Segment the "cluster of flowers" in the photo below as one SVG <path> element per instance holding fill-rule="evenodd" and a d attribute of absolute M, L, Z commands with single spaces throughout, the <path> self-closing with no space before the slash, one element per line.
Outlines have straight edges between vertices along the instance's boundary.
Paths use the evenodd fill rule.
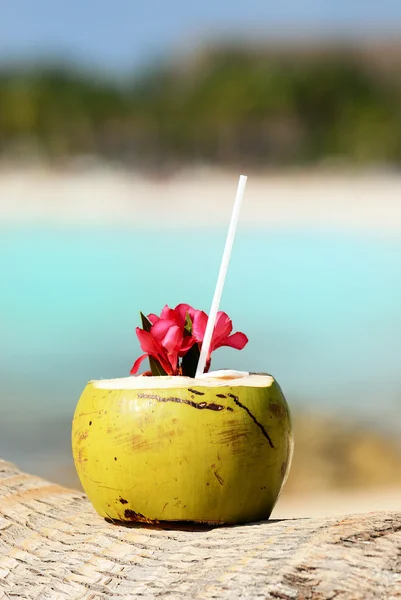
<path fill-rule="evenodd" d="M 131 370 L 132 375 L 136 374 L 143 360 L 149 356 L 152 375 L 183 375 L 194 376 L 201 347 L 204 338 L 208 317 L 205 312 L 197 310 L 186 304 L 179 304 L 173 310 L 166 305 L 159 316 L 150 313 L 147 317 L 141 314 L 143 328 L 136 327 L 136 332 L 142 349 L 145 353 L 136 360 Z M 210 356 L 213 351 L 222 346 L 228 346 L 240 350 L 249 342 L 247 336 L 240 332 L 232 333 L 232 322 L 226 313 L 220 311 L 217 316 L 206 364 L 205 373 L 210 369 Z"/>

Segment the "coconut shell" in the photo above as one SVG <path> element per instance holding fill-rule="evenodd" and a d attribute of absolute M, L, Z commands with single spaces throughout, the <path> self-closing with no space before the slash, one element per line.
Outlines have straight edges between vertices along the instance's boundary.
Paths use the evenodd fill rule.
<path fill-rule="evenodd" d="M 271 376 L 255 375 L 239 378 L 207 378 L 203 379 L 144 377 L 88 383 L 77 405 L 72 426 L 72 448 L 77 473 L 84 489 L 98 514 L 114 521 L 146 522 L 181 521 L 221 524 L 232 524 L 263 520 L 268 518 L 276 502 L 289 471 L 293 448 L 291 419 L 288 405 L 278 384 Z"/>

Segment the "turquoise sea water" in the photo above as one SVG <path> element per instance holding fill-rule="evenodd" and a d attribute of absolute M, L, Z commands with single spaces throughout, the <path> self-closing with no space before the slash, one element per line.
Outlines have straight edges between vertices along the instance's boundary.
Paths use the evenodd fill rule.
<path fill-rule="evenodd" d="M 0 455 L 31 469 L 46 457 L 61 464 L 69 461 L 69 424 L 78 398 L 88 379 L 126 375 L 140 351 L 134 331 L 139 322 L 139 310 L 158 313 L 164 304 L 187 302 L 208 312 L 225 240 L 225 231 L 137 229 L 31 228 L 4 228 L 0 233 L 1 310 L 0 315 L 0 372 L 2 387 L 0 398 Z M 400 426 L 401 388 L 401 238 L 387 238 L 366 234 L 341 234 L 337 232 L 239 230 L 221 306 L 232 317 L 235 329 L 246 332 L 250 341 L 242 352 L 224 348 L 214 354 L 213 367 L 272 372 L 279 381 L 291 406 L 338 412 L 392 428 Z"/>

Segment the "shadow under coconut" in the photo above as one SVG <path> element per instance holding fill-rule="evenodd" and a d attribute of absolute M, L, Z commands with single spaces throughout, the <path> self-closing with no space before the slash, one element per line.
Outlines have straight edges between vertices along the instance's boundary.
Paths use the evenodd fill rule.
<path fill-rule="evenodd" d="M 236 524 L 220 523 L 212 523 L 204 522 L 204 523 L 188 521 L 164 521 L 150 522 L 126 521 L 116 520 L 106 517 L 105 522 L 118 526 L 129 528 L 147 529 L 156 530 L 172 530 L 179 531 L 202 532 L 207 532 L 217 528 L 229 528 L 247 526 L 253 526 L 265 524 L 274 524 L 285 521 L 300 520 L 298 519 L 274 519 L 263 521 Z"/>

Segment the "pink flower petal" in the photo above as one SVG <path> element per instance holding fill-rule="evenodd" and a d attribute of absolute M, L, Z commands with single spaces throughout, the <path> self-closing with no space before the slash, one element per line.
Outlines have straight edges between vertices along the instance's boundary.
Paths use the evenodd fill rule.
<path fill-rule="evenodd" d="M 222 340 L 221 342 L 216 345 L 214 349 L 224 346 L 231 347 L 240 350 L 242 350 L 248 342 L 248 338 L 244 333 L 240 332 L 236 332 Z"/>
<path fill-rule="evenodd" d="M 178 305 L 177 305 L 174 310 L 180 315 L 181 321 L 181 323 L 184 327 L 187 315 L 188 313 L 190 317 L 193 322 L 195 311 L 190 305 L 183 303 Z"/>
<path fill-rule="evenodd" d="M 178 355 L 181 345 L 183 338 L 183 331 L 181 327 L 175 325 L 170 327 L 162 343 L 163 347 L 167 350 L 167 358 L 170 364 L 174 374 L 177 372 L 178 362 Z"/>
<path fill-rule="evenodd" d="M 177 313 L 174 309 L 170 309 L 166 304 L 162 311 L 160 317 L 160 319 L 173 321 L 176 325 L 180 325 L 181 319 L 179 313 Z"/>
<path fill-rule="evenodd" d="M 148 320 L 154 325 L 155 323 L 159 321 L 159 317 L 156 315 L 152 313 L 151 313 L 147 315 Z"/>
<path fill-rule="evenodd" d="M 178 352 L 181 346 L 183 338 L 183 332 L 181 328 L 176 325 L 172 325 L 174 326 L 170 326 L 162 342 L 162 346 L 169 352 Z"/>
<path fill-rule="evenodd" d="M 166 318 L 167 315 L 170 310 L 171 310 L 167 304 L 163 307 L 163 308 L 160 315 L 160 318 Z"/>
<path fill-rule="evenodd" d="M 221 342 L 224 339 L 231 333 L 233 328 L 231 320 L 226 313 L 219 311 L 217 315 L 214 331 L 213 333 L 212 344 Z"/>
<path fill-rule="evenodd" d="M 146 332 L 138 327 L 136 329 L 136 333 L 140 342 L 141 347 L 143 351 L 147 353 L 155 356 L 162 350 L 161 346 L 157 341 L 151 334 L 150 332 Z"/>
<path fill-rule="evenodd" d="M 174 321 L 167 319 L 159 319 L 152 327 L 150 332 L 153 337 L 160 343 L 162 343 L 164 338 L 171 327 L 178 327 Z"/>
<path fill-rule="evenodd" d="M 196 339 L 192 336 L 184 336 L 183 341 L 180 348 L 179 355 L 179 356 L 183 356 L 195 343 L 197 343 Z"/>
<path fill-rule="evenodd" d="M 173 375 L 177 375 L 178 371 L 178 352 L 173 352 L 168 354 L 168 359 L 170 367 L 170 373 Z"/>
<path fill-rule="evenodd" d="M 142 362 L 148 355 L 149 354 L 144 354 L 137 359 L 134 364 L 130 371 L 131 376 L 132 375 L 135 375 L 137 372 Z"/>
<path fill-rule="evenodd" d="M 164 354 L 159 354 L 156 359 L 160 364 L 163 369 L 166 373 L 168 375 L 175 375 L 177 372 L 177 364 L 174 365 L 174 368 L 172 365 L 167 354 L 167 352 L 164 352 Z"/>
<path fill-rule="evenodd" d="M 193 335 L 198 342 L 202 342 L 203 340 L 207 324 L 208 317 L 204 311 L 195 310 L 193 321 Z"/>

